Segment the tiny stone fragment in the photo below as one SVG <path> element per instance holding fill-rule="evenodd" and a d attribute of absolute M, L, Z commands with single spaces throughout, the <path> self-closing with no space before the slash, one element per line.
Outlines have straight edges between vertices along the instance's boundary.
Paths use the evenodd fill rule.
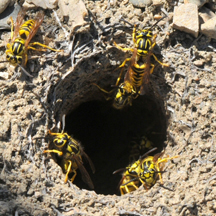
<path fill-rule="evenodd" d="M 129 2 L 133 4 L 133 6 L 142 8 L 147 6 L 151 4 L 152 4 L 152 0 L 129 0 Z"/>
<path fill-rule="evenodd" d="M 195 66 L 202 66 L 205 62 L 205 60 L 203 59 L 200 59 L 196 60 L 193 62 Z"/>
<path fill-rule="evenodd" d="M 0 72 L 0 78 L 7 80 L 9 77 L 9 76 L 8 72 Z"/>
<path fill-rule="evenodd" d="M 173 27 L 179 30 L 184 31 L 191 34 L 195 37 L 197 37 L 199 32 L 198 8 L 197 5 L 189 3 L 187 4 L 183 4 L 174 8 Z"/>
<path fill-rule="evenodd" d="M 214 17 L 201 25 L 201 33 L 205 34 L 206 35 L 211 38 L 216 39 L 216 16 Z"/>

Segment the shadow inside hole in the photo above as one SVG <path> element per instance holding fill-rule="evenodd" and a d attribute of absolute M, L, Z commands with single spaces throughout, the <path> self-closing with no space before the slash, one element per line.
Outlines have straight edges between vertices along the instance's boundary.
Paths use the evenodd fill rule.
<path fill-rule="evenodd" d="M 101 194 L 119 194 L 118 185 L 121 178 L 121 173 L 113 175 L 112 173 L 119 168 L 125 168 L 129 163 L 130 147 L 131 141 L 144 135 L 159 149 L 154 154 L 161 151 L 164 147 L 164 142 L 166 138 L 166 118 L 164 110 L 151 98 L 146 96 L 141 96 L 134 100 L 132 106 L 127 107 L 122 110 L 117 110 L 111 107 L 108 102 L 94 101 L 88 102 L 81 104 L 78 108 L 68 115 L 66 117 L 66 124 L 65 131 L 74 138 L 80 141 L 85 151 L 94 163 L 96 171 L 93 175 L 88 163 L 84 159 L 84 165 L 90 175 L 94 185 L 96 193 Z M 80 173 L 78 169 L 74 184 L 81 188 L 89 189 L 87 185 L 82 181 Z"/>

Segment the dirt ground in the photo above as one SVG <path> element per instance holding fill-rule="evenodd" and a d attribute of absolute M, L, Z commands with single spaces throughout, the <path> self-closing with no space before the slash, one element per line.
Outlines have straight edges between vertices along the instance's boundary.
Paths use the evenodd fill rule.
<path fill-rule="evenodd" d="M 9 72 L 9 79 L 0 79 L 0 174 L 0 215 L 91 215 L 98 216 L 123 215 L 128 216 L 153 215 L 162 216 L 187 215 L 212 216 L 216 214 L 216 169 L 215 165 L 216 113 L 216 53 L 216 42 L 202 35 L 196 39 L 190 35 L 173 29 L 171 16 L 174 2 L 167 1 L 159 7 L 153 6 L 143 9 L 135 8 L 127 1 L 85 1 L 88 14 L 85 26 L 78 31 L 67 35 L 70 29 L 67 23 L 62 22 L 60 26 L 53 11 L 47 9 L 44 21 L 37 35 L 36 40 L 65 51 L 63 52 L 29 52 L 29 59 L 26 69 L 33 77 L 28 76 L 6 63 L 0 63 L 1 72 Z M 123 47 L 133 47 L 132 30 L 129 25 L 120 20 L 121 17 L 133 24 L 137 23 L 140 28 L 155 24 L 154 15 L 161 14 L 160 8 L 164 8 L 170 15 L 170 19 L 163 19 L 152 32 L 157 33 L 157 46 L 154 51 L 160 60 L 169 63 L 170 67 L 162 67 L 155 61 L 156 67 L 151 77 L 150 91 L 133 101 L 133 105 L 122 110 L 115 110 L 93 83 L 96 83 L 108 91 L 114 85 L 119 74 L 119 70 L 115 70 L 131 53 L 120 50 L 114 46 L 113 41 Z M 147 192 L 142 186 L 134 192 L 120 196 L 117 187 L 122 175 L 113 175 L 112 172 L 128 165 L 129 146 L 134 137 L 145 135 L 158 147 L 159 152 L 165 149 L 165 155 L 180 157 L 167 163 L 163 174 L 164 186 L 159 181 Z M 74 183 L 64 183 L 65 175 L 54 157 L 42 152 L 49 146 L 49 139 L 39 137 L 47 137 L 48 129 L 55 131 L 61 130 L 61 122 L 63 114 L 67 115 L 65 131 L 81 142 L 96 168 L 94 175 L 87 163 L 84 163 L 96 189 L 91 191 L 82 180 L 79 171 Z M 10 31 L 1 30 L 0 61 L 5 61 L 5 46 L 10 36 Z M 37 10 L 28 11 L 29 17 L 34 17 Z M 203 65 L 196 66 L 199 59 Z M 57 17 L 61 15 L 57 9 Z"/>

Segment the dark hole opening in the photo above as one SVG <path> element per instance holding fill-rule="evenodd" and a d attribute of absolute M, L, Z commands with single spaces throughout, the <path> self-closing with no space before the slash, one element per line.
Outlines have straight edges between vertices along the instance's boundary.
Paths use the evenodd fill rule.
<path fill-rule="evenodd" d="M 83 103 L 71 113 L 66 116 L 66 124 L 65 131 L 74 138 L 81 142 L 85 152 L 92 160 L 95 166 L 96 172 L 93 174 L 88 163 L 84 159 L 84 166 L 90 175 L 95 187 L 94 189 L 97 194 L 119 194 L 118 185 L 121 178 L 121 173 L 113 175 L 112 173 L 119 168 L 124 168 L 129 164 L 130 146 L 132 141 L 140 139 L 144 134 L 150 141 L 152 141 L 158 149 L 154 154 L 161 151 L 164 147 L 164 142 L 166 138 L 166 117 L 164 114 L 163 108 L 156 103 L 154 99 L 146 96 L 141 96 L 133 101 L 133 105 L 120 110 L 116 110 L 110 106 L 109 102 L 94 101 Z M 82 181 L 80 173 L 78 169 L 77 175 L 73 183 L 82 188 L 89 189 L 87 184 Z"/>

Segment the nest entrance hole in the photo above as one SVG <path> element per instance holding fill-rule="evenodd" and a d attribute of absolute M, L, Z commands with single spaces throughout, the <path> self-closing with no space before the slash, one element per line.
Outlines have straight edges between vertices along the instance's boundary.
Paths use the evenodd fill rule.
<path fill-rule="evenodd" d="M 84 159 L 84 166 L 90 175 L 95 187 L 94 189 L 96 193 L 105 195 L 112 194 L 119 194 L 118 185 L 121 178 L 121 173 L 113 175 L 112 173 L 117 169 L 124 168 L 129 164 L 129 159 L 131 142 L 135 140 L 139 141 L 142 136 L 146 136 L 158 148 L 157 152 L 160 152 L 164 147 L 164 142 L 166 138 L 166 118 L 162 109 L 153 99 L 146 96 L 141 96 L 133 101 L 133 105 L 120 110 L 116 110 L 110 106 L 109 102 L 96 101 L 85 102 L 66 116 L 66 123 L 65 132 L 66 132 L 79 141 L 84 148 L 85 153 L 89 156 L 94 164 L 96 170 L 95 174 L 93 174 L 88 163 Z M 87 184 L 82 181 L 80 173 L 78 169 L 78 174 L 75 179 L 74 184 L 81 188 L 89 189 Z"/>

